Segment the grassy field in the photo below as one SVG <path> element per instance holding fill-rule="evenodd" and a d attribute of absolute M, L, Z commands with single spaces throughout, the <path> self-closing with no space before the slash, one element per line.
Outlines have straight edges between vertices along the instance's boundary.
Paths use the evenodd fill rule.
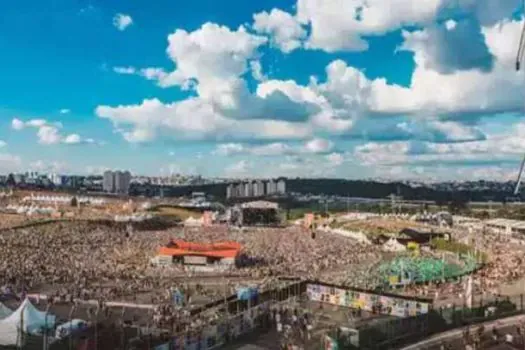
<path fill-rule="evenodd" d="M 196 210 L 192 210 L 183 208 L 168 206 L 160 206 L 153 208 L 149 211 L 160 216 L 173 217 L 181 220 L 185 220 L 191 217 L 196 219 L 202 217 L 202 212 Z"/>

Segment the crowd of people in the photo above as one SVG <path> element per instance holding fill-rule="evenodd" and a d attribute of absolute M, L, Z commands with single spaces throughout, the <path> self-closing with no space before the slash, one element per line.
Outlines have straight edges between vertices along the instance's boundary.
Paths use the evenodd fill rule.
<path fill-rule="evenodd" d="M 242 229 L 222 227 L 174 228 L 164 231 L 137 231 L 124 224 L 105 225 L 93 222 L 57 222 L 49 224 L 5 231 L 0 236 L 0 251 L 3 258 L 0 262 L 0 285 L 9 286 L 10 290 L 43 293 L 66 299 L 72 298 L 114 300 L 124 299 L 155 303 L 164 298 L 166 291 L 182 278 L 187 277 L 187 291 L 186 295 L 207 294 L 210 299 L 230 295 L 246 279 L 261 280 L 268 276 L 289 276 L 319 279 L 338 269 L 356 269 L 361 265 L 378 259 L 380 251 L 374 247 L 357 245 L 347 239 L 320 232 L 314 240 L 309 233 L 295 227 L 280 229 Z M 214 283 L 220 288 L 207 288 L 211 283 L 198 285 L 198 276 L 194 276 L 181 265 L 162 269 L 152 266 L 150 261 L 161 245 L 167 244 L 173 238 L 205 243 L 232 240 L 237 241 L 243 245 L 243 254 L 255 263 L 227 272 L 225 278 L 218 278 Z"/>
<path fill-rule="evenodd" d="M 479 252 L 483 252 L 485 260 L 482 268 L 476 270 L 472 275 L 472 291 L 473 301 L 488 301 L 494 299 L 503 294 L 517 295 L 523 292 L 523 285 L 525 281 L 525 246 L 511 237 L 486 230 L 478 230 L 471 233 L 465 229 L 459 229 L 454 234 L 454 238 L 459 241 L 463 241 L 476 248 Z M 402 291 L 407 294 L 431 298 L 438 304 L 450 305 L 466 302 L 466 277 L 460 280 L 444 281 L 436 281 L 423 285 L 410 285 Z M 518 283 L 521 279 L 522 283 Z"/>
<path fill-rule="evenodd" d="M 360 243 L 346 237 L 323 231 L 312 232 L 299 226 L 280 228 L 243 228 L 218 225 L 207 227 L 174 227 L 162 230 L 155 228 L 140 230 L 127 223 L 109 223 L 82 221 L 70 221 L 45 224 L 2 231 L 0 235 L 0 294 L 15 294 L 40 293 L 48 295 L 54 300 L 71 301 L 76 299 L 105 301 L 125 301 L 158 305 L 150 314 L 155 325 L 177 327 L 176 332 L 200 328 L 221 317 L 219 312 L 190 317 L 192 309 L 208 301 L 224 299 L 235 293 L 238 287 L 256 284 L 260 291 L 274 288 L 280 283 L 276 277 L 295 277 L 369 289 L 378 281 L 377 266 L 385 257 L 379 245 Z M 155 266 L 150 262 L 161 246 L 166 245 L 172 238 L 201 243 L 236 241 L 242 245 L 241 266 L 203 276 L 176 264 L 165 268 Z M 476 236 L 476 246 L 489 257 L 485 266 L 473 274 L 473 294 L 487 298 L 501 293 L 501 286 L 515 282 L 525 276 L 525 249 L 508 238 L 486 232 Z M 456 281 L 436 281 L 425 285 L 409 286 L 398 292 L 426 297 L 445 302 L 450 298 L 462 299 L 466 284 Z M 304 336 L 305 323 L 294 319 L 293 313 L 283 318 L 292 320 L 290 324 L 299 327 L 280 327 L 281 333 L 295 339 L 299 335 Z M 468 239 L 466 230 L 457 230 L 453 239 Z M 181 293 L 182 299 L 176 306 L 173 299 L 175 290 Z"/>
<path fill-rule="evenodd" d="M 5 229 L 19 225 L 27 221 L 27 218 L 24 216 L 15 214 L 7 213 L 0 212 L 0 230 Z"/>
<path fill-rule="evenodd" d="M 163 269 L 153 267 L 150 261 L 160 247 L 175 238 L 204 243 L 229 240 L 239 242 L 243 246 L 244 266 L 233 271 L 226 271 L 226 277 L 210 282 L 205 288 L 197 282 L 186 285 L 188 296 L 200 294 L 209 299 L 221 298 L 226 294 L 231 295 L 244 279 L 261 280 L 269 276 L 290 276 L 364 288 L 373 288 L 378 278 L 374 273 L 383 256 L 379 246 L 362 244 L 327 232 L 317 231 L 314 239 L 309 232 L 299 227 L 277 228 L 241 228 L 224 226 L 174 228 L 162 231 L 135 231 L 125 224 L 104 225 L 94 222 L 58 222 L 50 224 L 5 231 L 0 236 L 0 249 L 4 258 L 0 263 L 0 285 L 9 285 L 13 290 L 50 293 L 56 296 L 90 299 L 129 299 L 152 302 L 161 300 L 168 289 L 173 286 L 174 278 L 192 277 L 192 273 L 181 265 Z M 474 294 L 482 292 L 497 294 L 502 284 L 509 283 L 525 276 L 525 249 L 520 247 L 509 249 L 510 242 L 497 235 L 487 233 L 477 238 L 478 249 L 486 252 L 490 258 L 484 268 L 476 272 L 474 280 Z M 448 295 L 457 295 L 464 291 L 464 285 L 460 283 L 444 283 L 438 281 L 426 285 L 406 287 L 404 291 L 409 294 L 445 299 Z"/>

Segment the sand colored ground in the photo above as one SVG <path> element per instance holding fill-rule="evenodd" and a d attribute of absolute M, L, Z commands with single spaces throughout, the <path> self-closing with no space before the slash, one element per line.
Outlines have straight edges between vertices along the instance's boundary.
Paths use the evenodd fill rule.
<path fill-rule="evenodd" d="M 202 213 L 198 211 L 189 210 L 189 209 L 180 208 L 165 206 L 161 206 L 151 211 L 153 212 L 152 213 L 163 216 L 173 216 L 178 218 L 182 220 L 186 220 L 190 217 L 192 217 L 196 219 L 201 217 Z"/>
<path fill-rule="evenodd" d="M 396 233 L 405 228 L 424 229 L 425 225 L 411 221 L 399 219 L 391 219 L 376 218 L 372 219 L 346 221 L 337 222 L 331 225 L 334 228 L 340 228 L 355 231 L 362 231 L 368 234 L 383 234 Z"/>
<path fill-rule="evenodd" d="M 14 214 L 0 213 L 0 229 L 2 229 L 17 226 L 24 223 L 30 221 L 28 220 L 33 220 L 33 218 L 29 219 L 28 217 L 24 215 Z"/>

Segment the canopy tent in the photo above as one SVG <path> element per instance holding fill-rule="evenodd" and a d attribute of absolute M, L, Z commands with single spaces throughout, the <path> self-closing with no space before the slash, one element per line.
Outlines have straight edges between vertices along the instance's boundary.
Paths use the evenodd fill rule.
<path fill-rule="evenodd" d="M 184 223 L 185 226 L 202 226 L 203 224 L 203 218 L 196 219 L 191 216 L 185 220 Z"/>
<path fill-rule="evenodd" d="M 0 320 L 4 319 L 12 314 L 14 312 L 9 308 L 4 305 L 5 304 L 0 303 Z"/>
<path fill-rule="evenodd" d="M 406 251 L 406 247 L 397 241 L 398 240 L 394 238 L 390 238 L 388 241 L 383 244 L 383 250 L 389 252 L 401 252 Z"/>
<path fill-rule="evenodd" d="M 31 334 L 37 334 L 44 328 L 53 328 L 55 324 L 56 318 L 54 315 L 39 311 L 27 298 L 18 308 L 7 317 L 1 320 L 0 321 L 0 346 L 18 345 L 20 337 L 20 332 Z"/>
<path fill-rule="evenodd" d="M 243 287 L 237 289 L 237 297 L 239 300 L 243 300 L 248 301 L 254 298 L 258 295 L 258 291 L 257 288 L 253 287 Z"/>

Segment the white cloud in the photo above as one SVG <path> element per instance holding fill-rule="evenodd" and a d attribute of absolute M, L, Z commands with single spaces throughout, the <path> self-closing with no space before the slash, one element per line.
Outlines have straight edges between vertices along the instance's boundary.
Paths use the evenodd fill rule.
<path fill-rule="evenodd" d="M 231 177 L 245 177 L 249 175 L 252 169 L 252 164 L 245 160 L 242 160 L 237 162 L 226 167 L 224 172 L 226 176 Z"/>
<path fill-rule="evenodd" d="M 364 37 L 383 34 L 410 25 L 426 26 L 439 18 L 467 13 L 472 14 L 483 26 L 490 26 L 504 18 L 510 18 L 515 10 L 520 7 L 519 0 L 393 0 L 386 2 L 382 0 L 297 0 L 297 15 L 289 20 L 297 20 L 302 24 L 310 27 L 310 34 L 306 42 L 307 48 L 324 50 L 328 52 L 343 50 L 362 51 L 368 49 L 368 43 Z M 453 27 L 453 22 L 449 21 L 446 25 L 448 29 Z"/>
<path fill-rule="evenodd" d="M 226 156 L 245 154 L 257 156 L 281 156 L 290 155 L 313 154 L 325 154 L 329 152 L 333 149 L 333 142 L 326 140 L 317 138 L 306 142 L 300 145 L 294 146 L 281 142 L 275 142 L 262 145 L 251 145 L 239 143 L 228 143 L 218 144 L 212 153 L 217 155 Z"/>
<path fill-rule="evenodd" d="M 328 155 L 327 154 L 326 158 L 332 166 L 337 167 L 343 164 L 344 160 L 344 156 L 339 153 L 332 153 Z"/>
<path fill-rule="evenodd" d="M 69 114 L 71 112 L 70 109 L 62 109 L 58 112 L 61 114 Z"/>
<path fill-rule="evenodd" d="M 65 173 L 68 168 L 67 164 L 64 162 L 53 161 L 37 160 L 38 161 L 31 162 L 29 165 L 29 169 L 32 171 L 50 173 Z"/>
<path fill-rule="evenodd" d="M 61 136 L 60 136 L 58 128 L 51 126 L 47 125 L 43 125 L 38 128 L 37 135 L 41 144 L 50 145 L 59 143 L 61 140 Z"/>
<path fill-rule="evenodd" d="M 305 152 L 310 153 L 318 154 L 319 153 L 325 153 L 331 151 L 333 148 L 333 142 L 323 139 L 317 138 L 307 142 L 304 146 L 304 148 Z"/>
<path fill-rule="evenodd" d="M 444 4 L 448 2 L 447 0 L 398 0 L 386 2 L 382 0 L 333 0 L 329 1 L 321 0 L 297 0 L 297 17 L 300 22 L 311 27 L 311 33 L 307 42 L 307 47 L 314 49 L 322 49 L 329 52 L 344 50 L 362 51 L 368 49 L 368 43 L 361 37 L 367 35 L 376 35 L 400 28 L 405 25 L 425 23 L 433 19 Z"/>
<path fill-rule="evenodd" d="M 307 32 L 297 20 L 296 18 L 288 13 L 278 9 L 272 9 L 270 13 L 265 11 L 254 15 L 254 22 L 253 27 L 258 33 L 270 35 L 272 43 L 275 46 L 285 53 L 288 53 L 301 47 L 303 40 L 307 37 Z"/>
<path fill-rule="evenodd" d="M 313 158 L 317 152 L 317 165 L 304 160 L 286 162 L 283 170 L 277 162 L 271 170 L 280 169 L 287 174 L 327 174 L 348 160 L 329 140 L 311 140 L 318 135 L 350 135 L 362 120 L 380 125 L 389 118 L 396 121 L 401 114 L 407 120 L 394 125 L 402 140 L 419 140 L 388 143 L 369 143 L 358 147 L 353 154 L 354 160 L 375 172 L 384 171 L 394 177 L 406 174 L 423 174 L 430 164 L 462 162 L 486 162 L 488 158 L 505 161 L 518 159 L 523 148 L 519 137 L 487 136 L 476 126 L 476 118 L 492 116 L 503 111 L 521 111 L 524 98 L 522 76 L 514 72 L 513 63 L 522 21 L 505 21 L 482 28 L 482 39 L 493 59 L 491 69 L 484 70 L 450 59 L 464 48 L 460 47 L 445 54 L 462 25 L 458 22 L 443 23 L 439 29 L 427 24 L 424 30 L 403 31 L 404 44 L 399 48 L 414 54 L 415 68 L 408 87 L 392 84 L 384 78 L 369 79 L 365 73 L 340 60 L 332 61 L 326 68 L 326 79 L 312 78 L 308 85 L 301 85 L 292 80 L 284 81 L 266 78 L 261 69 L 259 48 L 267 43 L 264 37 L 250 33 L 243 27 L 233 30 L 209 22 L 194 32 L 179 30 L 169 36 L 168 54 L 176 67 L 173 71 L 156 67 L 136 69 L 129 73 L 149 79 L 164 87 L 175 86 L 195 91 L 195 96 L 183 101 L 163 103 L 156 99 L 145 100 L 139 104 L 124 106 L 98 106 L 96 114 L 111 121 L 119 133 L 130 142 L 148 142 L 160 137 L 180 139 L 207 138 L 221 142 L 214 153 L 226 155 L 275 156 L 264 161 L 271 161 L 282 155 Z M 424 23 L 435 16 L 436 1 L 418 2 L 424 9 L 415 8 L 412 13 L 399 13 L 397 8 L 378 9 L 379 2 L 371 0 L 369 8 L 358 11 L 363 20 L 357 31 L 345 27 L 351 24 L 334 21 L 332 28 L 315 16 L 327 17 L 327 13 L 310 13 L 311 19 L 297 18 L 312 26 L 307 47 L 336 50 L 364 45 L 362 33 L 376 34 L 407 23 Z M 251 162 L 244 161 L 231 166 L 230 172 L 247 174 L 261 169 L 250 169 Z M 258 82 L 253 94 L 242 77 L 250 73 Z M 250 138 L 270 142 L 261 146 L 243 142 Z M 392 12 L 398 18 L 388 18 L 374 11 Z M 324 26 L 333 32 L 320 33 L 315 30 Z M 275 45 L 278 33 L 268 33 Z M 499 148 L 511 150 L 492 156 Z M 449 167 L 443 166 L 436 174 L 443 174 Z M 289 139 L 310 141 L 300 144 Z M 472 118 L 467 124 L 460 118 Z M 449 145 L 451 141 L 463 143 Z"/>
<path fill-rule="evenodd" d="M 5 141 L 1 140 L 0 141 L 0 148 L 3 148 L 7 146 L 7 143 Z"/>
<path fill-rule="evenodd" d="M 11 125 L 14 130 L 22 130 L 25 126 L 24 122 L 17 118 L 13 118 Z"/>
<path fill-rule="evenodd" d="M 136 68 L 130 66 L 126 67 L 120 67 L 116 66 L 118 67 L 113 67 L 113 70 L 115 73 L 127 75 L 132 75 L 136 73 Z"/>
<path fill-rule="evenodd" d="M 67 144 L 78 144 L 82 142 L 82 141 L 81 137 L 77 134 L 70 134 L 64 138 L 63 142 Z"/>
<path fill-rule="evenodd" d="M 6 174 L 7 173 L 13 172 L 20 171 L 22 167 L 22 161 L 20 157 L 16 155 L 14 155 L 7 153 L 0 153 L 0 173 Z"/>
<path fill-rule="evenodd" d="M 505 21 L 499 24 L 482 29 L 488 50 L 494 57 L 493 69 L 488 73 L 477 69 L 459 70 L 449 73 L 440 73 L 427 66 L 432 53 L 428 51 L 430 46 L 424 44 L 429 37 L 424 31 L 404 32 L 405 42 L 403 48 L 414 53 L 416 66 L 412 76 L 410 86 L 406 87 L 389 84 L 382 78 L 370 80 L 360 71 L 340 60 L 333 61 L 327 67 L 327 80 L 323 83 L 315 83 L 311 88 L 322 96 L 329 104 L 333 115 L 354 119 L 371 113 L 390 115 L 408 114 L 419 117 L 432 118 L 441 115 L 455 116 L 462 115 L 473 118 L 477 115 L 492 115 L 499 112 L 523 110 L 524 91 L 523 75 L 516 73 L 512 67 L 523 21 Z"/>
<path fill-rule="evenodd" d="M 119 13 L 114 16 L 113 20 L 113 24 L 119 31 L 123 31 L 133 24 L 133 20 L 132 17 L 126 14 Z"/>
<path fill-rule="evenodd" d="M 52 145 L 62 143 L 69 144 L 92 143 L 98 143 L 90 138 L 82 138 L 80 135 L 76 134 L 63 135 L 60 130 L 64 126 L 59 122 L 49 122 L 44 119 L 32 119 L 25 122 L 17 118 L 13 118 L 11 123 L 12 129 L 19 131 L 28 128 L 33 128 L 37 129 L 38 143 L 46 145 Z"/>
<path fill-rule="evenodd" d="M 224 144 L 221 144 L 217 145 L 215 151 L 214 149 L 213 154 L 221 155 L 224 156 L 228 156 L 236 154 L 241 154 L 245 152 L 246 152 L 246 148 L 241 144 L 239 143 L 228 143 Z"/>
<path fill-rule="evenodd" d="M 512 132 L 504 132 L 488 135 L 486 140 L 482 140 L 457 143 L 440 143 L 409 141 L 400 141 L 384 143 L 372 142 L 357 146 L 354 150 L 354 156 L 360 161 L 367 165 L 395 165 L 422 164 L 433 167 L 441 163 L 454 163 L 459 166 L 471 163 L 489 163 L 514 162 L 518 164 L 521 157 L 525 152 L 525 123 L 514 124 Z"/>
<path fill-rule="evenodd" d="M 445 22 L 445 26 L 447 30 L 451 30 L 455 29 L 455 28 L 457 24 L 457 22 L 453 20 L 448 20 Z"/>
<path fill-rule="evenodd" d="M 261 62 L 258 60 L 254 60 L 250 62 L 250 70 L 251 68 L 253 78 L 257 81 L 263 81 L 267 80 L 267 77 L 263 74 L 262 69 Z"/>
<path fill-rule="evenodd" d="M 167 52 L 177 68 L 166 77 L 165 85 L 184 85 L 193 80 L 199 83 L 197 89 L 200 97 L 208 97 L 214 93 L 221 90 L 221 86 L 217 86 L 217 83 L 227 83 L 232 79 L 239 77 L 247 71 L 247 60 L 255 56 L 258 48 L 267 42 L 266 38 L 251 34 L 242 25 L 234 32 L 227 27 L 211 23 L 204 23 L 200 29 L 190 33 L 182 29 L 178 29 L 168 36 L 168 44 Z"/>

